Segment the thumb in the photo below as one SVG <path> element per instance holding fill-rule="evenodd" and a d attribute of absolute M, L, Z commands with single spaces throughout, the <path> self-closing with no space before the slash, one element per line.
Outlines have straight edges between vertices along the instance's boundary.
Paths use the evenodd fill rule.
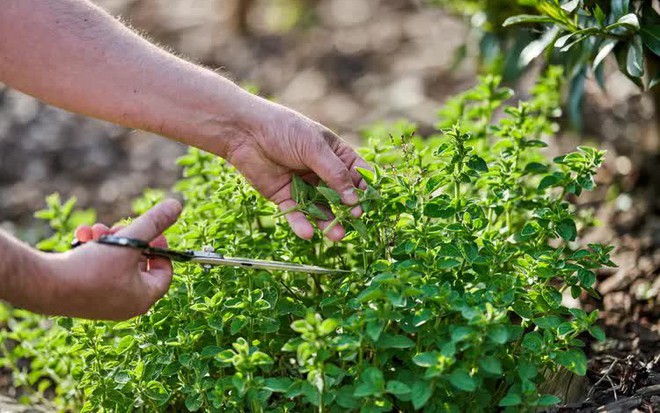
<path fill-rule="evenodd" d="M 159 203 L 144 214 L 136 219 L 129 225 L 117 232 L 116 235 L 119 236 L 140 239 L 149 242 L 164 232 L 168 228 L 175 223 L 182 210 L 181 204 L 177 201 L 173 199 L 168 199 Z"/>

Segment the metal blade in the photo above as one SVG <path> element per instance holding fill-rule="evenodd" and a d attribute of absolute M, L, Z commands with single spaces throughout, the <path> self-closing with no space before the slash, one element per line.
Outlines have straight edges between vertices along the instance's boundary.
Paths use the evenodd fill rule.
<path fill-rule="evenodd" d="M 229 257 L 225 257 L 214 253 L 198 252 L 194 252 L 194 256 L 191 261 L 197 263 L 206 265 L 223 266 L 239 267 L 257 269 L 276 270 L 320 274 L 345 273 L 350 271 L 325 268 L 316 266 L 274 261 Z"/>

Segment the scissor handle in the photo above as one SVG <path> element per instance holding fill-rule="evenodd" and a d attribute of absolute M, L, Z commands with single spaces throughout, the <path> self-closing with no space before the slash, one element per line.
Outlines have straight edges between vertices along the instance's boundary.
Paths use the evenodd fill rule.
<path fill-rule="evenodd" d="M 148 257 L 162 257 L 182 262 L 189 261 L 195 256 L 191 251 L 179 251 L 156 247 L 150 246 L 148 242 L 139 239 L 109 235 L 105 235 L 94 241 L 100 244 L 114 246 L 138 249 L 142 251 L 142 254 Z M 72 249 L 83 244 L 83 243 L 75 239 L 72 245 Z"/>

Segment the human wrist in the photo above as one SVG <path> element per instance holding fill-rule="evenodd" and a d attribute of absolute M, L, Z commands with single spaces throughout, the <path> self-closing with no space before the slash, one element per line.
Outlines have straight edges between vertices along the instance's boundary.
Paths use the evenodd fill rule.
<path fill-rule="evenodd" d="M 197 113 L 192 133 L 182 138 L 184 142 L 220 156 L 226 159 L 236 145 L 255 133 L 257 129 L 261 127 L 262 117 L 269 109 L 268 101 L 250 93 L 227 79 L 220 77 L 215 82 L 211 96 L 206 99 L 201 108 Z"/>
<path fill-rule="evenodd" d="M 55 270 L 52 257 L 61 254 L 48 254 L 30 248 L 26 245 L 15 242 L 10 251 L 12 255 L 9 259 L 13 262 L 13 268 L 9 271 L 3 271 L 0 275 L 0 279 L 3 285 L 0 289 L 0 299 L 5 300 L 15 306 L 29 310 L 34 312 L 52 314 L 52 310 L 57 303 L 56 294 Z"/>

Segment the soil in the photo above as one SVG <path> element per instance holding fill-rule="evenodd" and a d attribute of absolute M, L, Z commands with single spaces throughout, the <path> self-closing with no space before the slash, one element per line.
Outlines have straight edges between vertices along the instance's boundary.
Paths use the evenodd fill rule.
<path fill-rule="evenodd" d="M 114 14 L 119 14 L 159 43 L 210 67 L 220 68 L 239 83 L 258 85 L 262 94 L 278 100 L 339 131 L 346 139 L 357 143 L 359 129 L 375 121 L 405 117 L 418 122 L 422 131 L 431 130 L 437 109 L 446 98 L 475 84 L 475 68 L 470 57 L 456 70 L 453 51 L 469 37 L 464 21 L 415 0 L 320 0 L 306 26 L 283 30 L 264 15 L 271 3 L 256 0 L 244 19 L 236 17 L 230 0 L 107 0 L 97 2 Z M 613 260 L 619 267 L 599 272 L 597 288 L 603 299 L 584 298 L 572 304 L 598 310 L 608 338 L 605 343 L 590 342 L 587 349 L 590 362 L 587 376 L 573 402 L 558 411 L 654 412 L 660 410 L 660 307 L 658 299 L 660 288 L 660 142 L 652 98 L 641 93 L 613 68 L 607 80 L 607 94 L 590 82 L 585 105 L 583 137 L 563 132 L 550 150 L 558 153 L 585 142 L 608 150 L 606 162 L 598 177 L 599 190 L 578 200 L 582 210 L 592 209 L 601 226 L 582 235 L 581 241 L 616 245 Z M 44 205 L 43 196 L 58 190 L 64 197 L 77 196 L 80 206 L 97 208 L 100 220 L 109 223 L 131 213 L 131 200 L 148 187 L 168 188 L 181 174 L 174 161 L 186 149 L 181 145 L 155 136 L 80 117 L 40 103 L 0 84 L 0 225 L 32 243 L 48 232 L 31 214 Z M 7 372 L 0 371 L 0 393 L 11 393 Z M 7 409 L 0 398 L 0 413 Z"/>

